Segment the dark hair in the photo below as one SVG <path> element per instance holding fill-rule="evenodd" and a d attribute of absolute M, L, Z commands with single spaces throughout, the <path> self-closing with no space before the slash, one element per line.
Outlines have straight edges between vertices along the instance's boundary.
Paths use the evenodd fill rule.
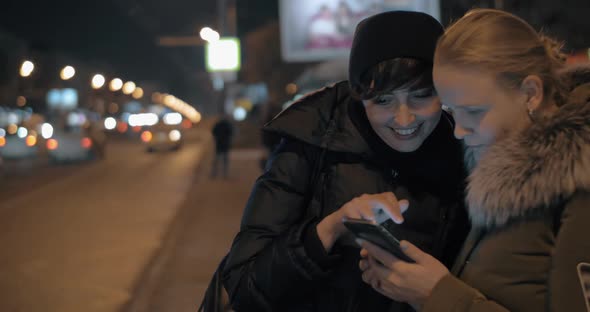
<path fill-rule="evenodd" d="M 411 89 L 434 88 L 432 74 L 432 63 L 410 58 L 396 58 L 381 62 L 371 68 L 361 75 L 360 82 L 357 84 L 351 83 L 351 88 L 355 97 L 364 100 L 371 99 L 390 92 L 397 89 Z"/>

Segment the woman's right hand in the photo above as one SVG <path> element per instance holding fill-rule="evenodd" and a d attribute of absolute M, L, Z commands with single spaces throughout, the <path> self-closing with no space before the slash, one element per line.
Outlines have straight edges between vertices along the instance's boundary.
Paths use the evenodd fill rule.
<path fill-rule="evenodd" d="M 398 200 L 392 192 L 387 192 L 378 194 L 364 194 L 353 199 L 344 205 L 338 210 L 327 216 L 318 224 L 316 229 L 319 237 L 325 249 L 329 252 L 337 239 L 347 231 L 342 221 L 344 217 L 350 218 L 371 220 L 375 221 L 375 211 L 382 211 L 388 215 L 393 221 L 399 224 L 404 221 L 402 214 L 408 209 L 410 203 L 406 200 Z"/>

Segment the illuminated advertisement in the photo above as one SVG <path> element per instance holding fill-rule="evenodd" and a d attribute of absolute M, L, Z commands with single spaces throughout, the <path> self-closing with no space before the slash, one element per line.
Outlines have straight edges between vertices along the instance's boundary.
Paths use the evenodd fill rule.
<path fill-rule="evenodd" d="M 208 72 L 225 71 L 235 72 L 240 70 L 240 44 L 238 38 L 221 38 L 220 40 L 206 43 L 206 64 Z"/>
<path fill-rule="evenodd" d="M 78 90 L 70 88 L 64 89 L 51 89 L 47 94 L 46 99 L 49 109 L 57 109 L 70 110 L 76 108 L 78 105 Z"/>
<path fill-rule="evenodd" d="M 283 60 L 292 62 L 303 61 L 320 61 L 347 57 L 351 46 L 355 28 L 359 21 L 367 17 L 381 12 L 399 10 L 424 12 L 440 20 L 439 0 L 280 0 L 281 44 Z"/>

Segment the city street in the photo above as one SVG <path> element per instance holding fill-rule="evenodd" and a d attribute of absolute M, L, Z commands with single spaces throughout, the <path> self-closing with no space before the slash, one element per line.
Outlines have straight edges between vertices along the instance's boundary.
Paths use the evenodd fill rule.
<path fill-rule="evenodd" d="M 206 132 L 193 130 L 191 138 L 179 152 L 161 153 L 148 153 L 138 142 L 122 141 L 109 142 L 107 159 L 98 162 L 49 168 L 39 164 L 24 165 L 3 175 L 0 193 L 0 311 L 61 311 L 118 311 L 131 299 L 139 281 L 155 255 L 160 249 L 163 239 L 191 188 L 201 159 L 211 144 Z M 198 210 L 198 203 L 194 203 L 194 208 Z"/>
<path fill-rule="evenodd" d="M 5 1 L 0 14 L 0 312 L 197 312 L 208 287 L 217 268 L 238 238 L 223 274 L 229 293 L 208 297 L 221 310 L 269 310 L 396 311 L 418 306 L 427 311 L 464 305 L 499 306 L 511 311 L 539 310 L 590 311 L 590 248 L 584 240 L 569 239 L 587 230 L 588 169 L 590 77 L 590 1 L 420 0 L 301 0 L 34 1 Z M 386 279 L 361 265 L 363 277 L 373 275 L 374 292 L 360 278 L 358 253 L 345 236 L 374 237 L 365 233 L 345 233 L 339 216 L 370 219 L 375 210 L 404 207 L 387 196 L 407 201 L 404 224 L 379 230 L 396 247 L 401 246 L 417 265 L 394 266 Z M 455 278 L 447 278 L 442 264 L 415 250 L 404 248 L 404 239 L 443 262 Z M 311 216 L 326 225 L 321 232 L 306 219 Z M 422 284 L 400 283 L 395 274 Z M 311 198 L 312 203 L 300 207 L 298 198 Z M 320 261 L 325 252 L 339 261 Z M 389 293 L 391 289 L 404 290 L 402 295 Z M 363 245 L 373 257 L 377 251 Z"/>

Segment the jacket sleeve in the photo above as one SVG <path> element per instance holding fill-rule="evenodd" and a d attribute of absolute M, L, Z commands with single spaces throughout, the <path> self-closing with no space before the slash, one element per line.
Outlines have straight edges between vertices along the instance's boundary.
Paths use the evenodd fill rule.
<path fill-rule="evenodd" d="M 279 303 L 283 305 L 288 301 L 303 297 L 310 290 L 313 282 L 327 275 L 326 262 L 334 261 L 338 256 L 327 255 L 315 232 L 316 220 L 312 218 L 306 219 L 306 211 L 309 207 L 303 207 L 314 158 L 318 158 L 320 150 L 300 142 L 284 140 L 270 158 L 266 171 L 256 182 L 247 203 L 242 219 L 240 231 L 235 238 L 225 266 L 222 272 L 223 283 L 228 292 L 233 309 L 237 311 L 274 311 L 273 307 Z"/>
<path fill-rule="evenodd" d="M 550 275 L 549 293 L 550 295 L 549 299 L 550 311 L 586 311 L 585 295 L 590 296 L 584 292 L 584 283 L 578 271 L 578 266 L 582 263 L 590 264 L 590 192 L 576 193 L 565 206 L 561 216 L 561 226 L 557 235 L 555 247 L 552 259 L 552 265 Z"/>
<path fill-rule="evenodd" d="M 548 311 L 556 312 L 561 311 L 587 311 L 584 284 L 577 267 L 582 263 L 590 264 L 590 200 L 590 192 L 576 194 L 565 206 L 561 215 L 561 223 L 556 240 L 552 258 L 552 264 L 549 274 Z M 492 312 L 509 311 L 497 303 L 487 299 L 477 290 L 464 283 L 455 277 L 448 275 L 438 283 L 423 308 L 422 312 L 437 311 L 457 311 Z"/>
<path fill-rule="evenodd" d="M 420 312 L 443 312 L 447 311 L 451 312 L 508 312 L 508 310 L 496 302 L 489 300 L 480 292 L 476 289 L 471 287 L 449 273 L 436 285 L 427 301 Z"/>

